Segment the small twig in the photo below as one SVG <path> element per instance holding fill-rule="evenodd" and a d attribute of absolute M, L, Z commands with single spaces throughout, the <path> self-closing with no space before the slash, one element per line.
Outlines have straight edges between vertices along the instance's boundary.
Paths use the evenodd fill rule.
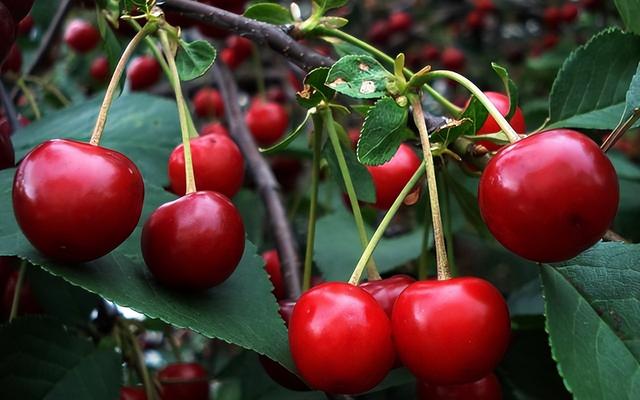
<path fill-rule="evenodd" d="M 10 128 L 10 132 L 13 132 L 19 128 L 19 123 L 17 113 L 14 105 L 7 92 L 3 82 L 0 80 L 0 103 L 1 103 L 9 123 Z"/>
<path fill-rule="evenodd" d="M 238 101 L 238 89 L 232 75 L 226 66 L 216 62 L 213 72 L 225 104 L 225 113 L 231 135 L 237 143 L 245 158 L 249 170 L 253 176 L 256 183 L 258 192 L 261 196 L 265 205 L 276 241 L 276 246 L 282 262 L 282 270 L 284 278 L 286 291 L 289 298 L 296 299 L 300 296 L 301 291 L 300 272 L 300 262 L 297 250 L 297 244 L 291 227 L 286 216 L 286 211 L 283 205 L 279 184 L 265 159 L 260 153 L 253 137 L 246 126 Z"/>

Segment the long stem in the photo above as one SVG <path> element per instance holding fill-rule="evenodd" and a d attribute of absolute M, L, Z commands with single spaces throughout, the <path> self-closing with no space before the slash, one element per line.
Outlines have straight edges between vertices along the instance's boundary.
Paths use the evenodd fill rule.
<path fill-rule="evenodd" d="M 13 296 L 11 308 L 9 318 L 10 323 L 17 315 L 19 307 L 20 297 L 26 270 L 26 264 L 27 264 L 26 260 L 22 260 L 19 268 L 18 277 L 15 288 Z"/>
<path fill-rule="evenodd" d="M 141 41 L 151 30 L 151 28 L 147 28 L 148 24 L 134 36 L 125 49 L 116 67 L 106 91 L 105 96 L 101 105 L 95 126 L 91 136 L 90 143 L 94 145 L 98 145 L 106 123 L 107 115 L 113 100 L 114 96 L 127 63 L 129 59 Z"/>
<path fill-rule="evenodd" d="M 313 257 L 316 225 L 318 198 L 319 176 L 320 171 L 322 123 L 321 119 L 315 113 L 313 117 L 314 123 L 314 130 L 312 133 L 313 158 L 311 176 L 311 190 L 308 222 L 307 237 L 307 242 L 306 246 L 303 277 L 303 283 L 302 292 L 307 291 L 311 285 L 311 281 Z"/>
<path fill-rule="evenodd" d="M 350 284 L 357 285 L 359 282 L 363 271 L 367 263 L 392 220 L 398 210 L 403 203 L 405 198 L 413 189 L 416 184 L 423 175 L 425 170 L 419 167 L 405 186 L 387 212 L 378 226 L 371 239 L 360 258 L 349 281 Z"/>
<path fill-rule="evenodd" d="M 443 233 L 436 178 L 435 173 L 435 169 L 429 140 L 429 136 L 426 125 L 422 108 L 421 100 L 419 96 L 412 96 L 412 104 L 413 118 L 420 135 L 421 142 L 424 158 L 432 217 L 436 255 L 437 272 L 438 280 L 445 280 L 450 278 L 450 272 L 448 266 L 447 253 Z"/>
<path fill-rule="evenodd" d="M 332 112 L 329 107 L 325 107 L 322 112 L 325 125 L 333 148 L 335 153 L 342 176 L 353 213 L 358 233 L 363 249 L 366 248 L 369 242 L 365 228 L 364 222 L 353 183 L 351 177 L 341 145 L 340 140 L 335 129 Z M 375 265 L 375 261 L 371 258 L 367 270 L 368 278 L 372 280 L 377 280 L 381 279 L 379 274 Z"/>
<path fill-rule="evenodd" d="M 330 29 L 322 27 L 318 27 L 313 30 L 323 36 L 327 36 L 337 38 L 367 51 L 379 59 L 391 65 L 394 65 L 394 59 L 372 45 L 338 29 Z M 429 85 L 425 84 L 423 87 L 429 94 L 435 100 L 454 116 L 457 117 L 462 114 L 462 109 L 449 101 L 443 96 Z M 407 78 L 411 78 L 415 74 L 410 70 L 404 67 L 403 72 Z"/>
<path fill-rule="evenodd" d="M 134 351 L 135 358 L 136 363 L 138 366 L 142 376 L 141 376 L 145 390 L 146 395 L 148 400 L 154 400 L 157 398 L 154 385 L 145 362 L 144 355 L 140 347 L 136 336 L 131 330 L 129 324 L 125 322 L 123 325 L 123 329 L 125 332 Z"/>
<path fill-rule="evenodd" d="M 186 194 L 192 193 L 196 191 L 196 187 L 193 166 L 191 150 L 190 146 L 189 127 L 186 105 L 182 92 L 179 75 L 175 61 L 175 52 L 171 45 L 165 31 L 161 31 L 160 36 L 164 52 L 167 59 L 174 82 L 174 90 L 178 109 L 184 153 L 186 184 Z"/>
<path fill-rule="evenodd" d="M 640 117 L 640 108 L 635 108 L 631 116 L 617 127 L 612 132 L 605 140 L 601 146 L 602 152 L 607 152 L 633 125 Z"/>
<path fill-rule="evenodd" d="M 442 217 L 444 221 L 444 234 L 448 258 L 449 268 L 453 276 L 457 276 L 457 265 L 455 261 L 454 239 L 452 227 L 451 200 L 449 190 L 449 177 L 446 168 L 442 168 L 441 173 L 443 178 L 438 182 L 439 192 L 444 194 L 444 201 L 442 207 Z"/>
<path fill-rule="evenodd" d="M 509 123 L 496 107 L 482 91 L 472 82 L 461 74 L 452 71 L 442 70 L 437 71 L 432 71 L 427 73 L 427 76 L 434 78 L 447 78 L 459 83 L 471 92 L 483 105 L 495 120 L 506 135 L 509 141 L 514 143 L 521 139 Z"/>

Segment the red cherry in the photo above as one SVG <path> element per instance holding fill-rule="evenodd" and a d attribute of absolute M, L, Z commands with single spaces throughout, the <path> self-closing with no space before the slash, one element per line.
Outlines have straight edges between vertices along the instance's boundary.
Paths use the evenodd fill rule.
<path fill-rule="evenodd" d="M 230 138 L 230 135 L 228 131 L 224 126 L 224 125 L 219 122 L 212 122 L 214 123 L 210 123 L 203 125 L 200 131 L 200 135 L 202 135 L 202 136 L 211 134 L 229 136 Z"/>
<path fill-rule="evenodd" d="M 396 33 L 405 32 L 411 29 L 413 22 L 411 15 L 408 12 L 395 12 L 390 15 L 388 21 L 388 28 L 391 32 Z"/>
<path fill-rule="evenodd" d="M 34 0 L 2 0 L 2 2 L 11 13 L 15 21 L 19 21 L 23 19 L 29 12 L 33 6 Z"/>
<path fill-rule="evenodd" d="M 371 42 L 375 44 L 382 44 L 386 43 L 390 35 L 390 31 L 388 22 L 383 20 L 378 20 L 373 23 L 368 32 L 368 37 Z"/>
<path fill-rule="evenodd" d="M 289 342 L 292 356 L 296 366 L 301 375 L 312 388 L 331 393 L 352 394 L 364 392 L 374 387 L 383 379 L 390 369 L 395 359 L 389 319 L 374 298 L 361 288 L 342 282 L 329 282 L 313 288 L 303 294 L 299 299 L 293 311 L 289 326 Z"/>
<path fill-rule="evenodd" d="M 253 135 L 257 143 L 262 147 L 267 147 L 274 144 L 285 134 L 289 124 L 289 117 L 285 108 L 281 104 L 255 99 L 249 108 L 245 117 L 245 121 L 249 129 Z"/>
<path fill-rule="evenodd" d="M 479 184 L 479 204 L 482 217 L 495 238 L 509 250 L 525 258 L 539 262 L 557 262 L 572 258 L 596 243 L 609 227 L 616 213 L 619 198 L 617 175 L 611 163 L 594 141 L 579 132 L 563 129 L 557 129 L 530 136 L 500 151 L 491 160 L 482 174 Z"/>
<path fill-rule="evenodd" d="M 446 69 L 455 71 L 462 70 L 466 63 L 466 58 L 464 53 L 460 50 L 453 47 L 449 47 L 444 49 L 441 55 L 441 61 L 443 65 Z"/>
<path fill-rule="evenodd" d="M 19 35 L 28 35 L 31 31 L 33 28 L 34 24 L 34 20 L 32 16 L 30 15 L 26 15 L 18 24 L 18 31 Z"/>
<path fill-rule="evenodd" d="M 560 39 L 560 37 L 555 33 L 544 34 L 540 43 L 540 46 L 542 50 L 548 50 L 553 48 L 559 43 Z"/>
<path fill-rule="evenodd" d="M 166 366 L 158 372 L 158 378 L 162 387 L 161 396 L 162 400 L 209 400 L 209 384 L 207 372 L 199 363 L 174 363 Z"/>
<path fill-rule="evenodd" d="M 19 165 L 13 182 L 13 207 L 18 224 L 27 238 L 40 252 L 58 261 L 75 262 L 89 261 L 105 255 L 122 243 L 132 232 L 140 218 L 144 195 L 144 186 L 142 178 L 135 164 L 119 152 L 102 147 L 66 139 L 57 139 L 44 142 L 32 150 Z"/>
<path fill-rule="evenodd" d="M 9 129 L 2 129 L 0 132 L 0 170 L 8 168 L 12 168 L 15 164 L 15 155 L 14 150 L 10 136 L 10 132 Z M 0 124 L 1 127 L 6 124 Z"/>
<path fill-rule="evenodd" d="M 26 277 L 22 282 L 22 283 L 18 308 L 18 315 L 31 314 L 37 314 L 43 312 L 34 295 L 31 287 Z M 16 269 L 9 276 L 4 286 L 3 298 L 2 299 L 2 307 L 3 315 L 8 318 L 10 314 L 16 289 L 19 273 Z"/>
<path fill-rule="evenodd" d="M 248 39 L 238 35 L 234 35 L 229 37 L 225 40 L 225 44 L 227 48 L 232 49 L 238 59 L 242 62 L 251 56 L 253 52 L 253 45 L 252 41 Z"/>
<path fill-rule="evenodd" d="M 356 150 L 357 149 L 357 145 L 360 138 L 360 128 L 350 128 L 347 133 L 352 149 Z"/>
<path fill-rule="evenodd" d="M 496 107 L 500 113 L 504 116 L 508 115 L 510 105 L 508 96 L 501 93 L 493 92 L 483 92 Z M 526 132 L 525 120 L 522 111 L 520 107 L 516 107 L 516 110 L 510 120 L 508 121 L 514 130 L 518 133 L 522 134 Z M 476 133 L 476 135 L 489 134 L 501 131 L 500 127 L 494 118 L 490 115 L 488 115 L 484 123 Z M 483 145 L 490 151 L 494 151 L 502 147 L 501 145 L 488 141 L 481 141 L 477 143 Z M 468 106 L 469 101 L 467 101 Z"/>
<path fill-rule="evenodd" d="M 376 193 L 376 201 L 373 205 L 373 207 L 383 210 L 389 209 L 404 187 L 409 181 L 415 172 L 421 165 L 421 161 L 408 144 L 401 144 L 395 155 L 387 163 L 377 166 L 366 166 L 372 177 Z"/>
<path fill-rule="evenodd" d="M 495 11 L 496 8 L 492 0 L 474 0 L 474 4 L 475 8 L 476 9 L 484 13 L 488 13 L 494 11 Z"/>
<path fill-rule="evenodd" d="M 435 46 L 430 44 L 426 44 L 421 50 L 421 54 L 424 61 L 429 62 L 438 60 L 440 57 L 440 50 Z"/>
<path fill-rule="evenodd" d="M 200 118 L 215 117 L 222 117 L 224 114 L 224 104 L 221 95 L 217 90 L 210 88 L 202 88 L 196 92 L 193 101 L 195 112 Z"/>
<path fill-rule="evenodd" d="M 559 24 L 562 18 L 560 9 L 556 7 L 549 7 L 544 10 L 543 15 L 543 20 L 545 24 L 550 28 L 555 29 Z"/>
<path fill-rule="evenodd" d="M 266 97 L 268 101 L 279 103 L 285 103 L 287 100 L 287 96 L 285 92 L 282 88 L 278 87 L 271 87 L 267 90 L 266 95 Z"/>
<path fill-rule="evenodd" d="M 416 281 L 415 279 L 406 275 L 396 275 L 389 278 L 365 282 L 359 285 L 360 287 L 372 295 L 390 318 L 391 318 L 392 310 L 394 304 L 397 298 L 404 289 Z"/>
<path fill-rule="evenodd" d="M 571 3 L 566 3 L 561 7 L 560 12 L 560 18 L 563 22 L 568 23 L 575 21 L 578 16 L 579 10 L 577 6 L 575 4 Z"/>
<path fill-rule="evenodd" d="M 485 19 L 485 13 L 477 9 L 474 9 L 467 14 L 466 19 L 466 23 L 468 27 L 472 30 L 479 30 L 484 27 Z"/>
<path fill-rule="evenodd" d="M 0 68 L 5 58 L 9 53 L 14 42 L 16 38 L 16 29 L 17 29 L 15 21 L 9 9 L 3 4 L 5 3 L 0 2 L 0 37 L 4 39 L 0 41 Z"/>
<path fill-rule="evenodd" d="M 205 135 L 190 140 L 194 172 L 197 188 L 204 191 L 213 191 L 218 192 L 230 198 L 236 194 L 242 185 L 244 176 L 244 160 L 238 147 L 230 137 L 223 135 Z M 186 190 L 186 182 L 184 156 L 184 149 L 181 143 L 171 153 L 168 164 L 168 169 L 171 191 L 182 196 Z"/>
<path fill-rule="evenodd" d="M 100 41 L 101 37 L 99 31 L 87 21 L 80 19 L 73 19 L 67 26 L 64 35 L 64 41 L 71 49 L 79 53 L 86 53 L 94 49 Z"/>
<path fill-rule="evenodd" d="M 145 55 L 134 58 L 128 66 L 127 75 L 131 86 L 131 90 L 136 91 L 145 89 L 157 83 L 160 78 L 161 68 L 155 57 Z"/>
<path fill-rule="evenodd" d="M 224 282 L 235 270 L 243 254 L 245 241 L 245 233 L 241 216 L 233 204 L 224 196 L 215 192 L 201 191 L 186 195 L 174 201 L 164 204 L 153 212 L 143 227 L 141 241 L 142 252 L 146 264 L 157 280 L 168 286 L 180 289 L 204 290 Z"/>
<path fill-rule="evenodd" d="M 233 50 L 228 48 L 226 48 L 221 51 L 220 56 L 221 59 L 229 69 L 233 70 L 237 68 L 241 63 L 241 62 L 237 57 Z"/>
<path fill-rule="evenodd" d="M 274 287 L 273 293 L 277 299 L 284 299 L 286 296 L 285 286 L 284 285 L 279 256 L 277 250 L 273 249 L 263 253 L 262 256 L 265 263 L 265 268 Z"/>
<path fill-rule="evenodd" d="M 417 382 L 418 400 L 502 400 L 502 392 L 500 384 L 495 375 L 492 373 L 474 382 L 457 385 L 445 386 L 441 386 L 430 384 L 426 382 Z"/>
<path fill-rule="evenodd" d="M 22 65 L 22 54 L 20 49 L 16 43 L 11 48 L 9 52 L 1 69 L 3 73 L 7 72 L 11 72 L 18 75 L 20 74 Z"/>
<path fill-rule="evenodd" d="M 103 56 L 95 58 L 90 67 L 90 74 L 93 79 L 100 82 L 106 81 L 109 77 L 109 64 L 107 58 Z"/>
<path fill-rule="evenodd" d="M 464 277 L 440 281 L 433 280 L 416 282 L 405 289 L 396 300 L 392 314 L 392 323 L 394 339 L 399 356 L 405 366 L 420 380 L 441 385 L 459 384 L 474 381 L 488 374 L 495 368 L 507 349 L 510 333 L 510 321 L 507 306 L 499 291 L 487 281 L 472 277 Z"/>
<path fill-rule="evenodd" d="M 143 387 L 122 387 L 120 391 L 120 396 L 119 400 L 147 400 L 147 396 Z"/>

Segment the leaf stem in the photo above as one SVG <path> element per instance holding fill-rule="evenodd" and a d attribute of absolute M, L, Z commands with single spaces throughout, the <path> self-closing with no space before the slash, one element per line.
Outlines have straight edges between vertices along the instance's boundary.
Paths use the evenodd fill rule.
<path fill-rule="evenodd" d="M 324 123 L 328 133 L 330 141 L 334 150 L 350 203 L 353 212 L 356 225 L 359 236 L 363 249 L 366 248 L 369 242 L 365 228 L 365 226 L 355 190 L 341 145 L 334 125 L 334 121 L 331 109 L 328 107 L 322 107 L 322 112 Z M 375 265 L 375 262 L 372 258 L 368 264 L 367 275 L 370 280 L 377 280 L 381 279 L 379 274 Z"/>
<path fill-rule="evenodd" d="M 471 81 L 462 75 L 453 71 L 441 70 L 436 71 L 427 72 L 426 76 L 434 78 L 446 78 L 459 83 L 471 92 L 483 105 L 495 120 L 507 137 L 510 143 L 514 143 L 521 139 L 519 136 L 496 107 L 482 91 Z"/>
<path fill-rule="evenodd" d="M 98 145 L 106 123 L 107 115 L 113 100 L 117 88 L 128 61 L 135 50 L 144 37 L 148 35 L 155 27 L 154 25 L 149 23 L 141 30 L 136 33 L 125 49 L 115 69 L 108 86 L 101 106 L 99 112 L 96 123 L 91 136 L 90 143 L 94 145 Z"/>
<path fill-rule="evenodd" d="M 303 278 L 303 284 L 302 289 L 303 293 L 309 289 L 311 285 L 311 281 L 313 258 L 315 238 L 318 198 L 319 179 L 321 155 L 321 136 L 323 131 L 322 124 L 322 120 L 317 114 L 313 114 L 314 128 L 312 135 L 313 158 L 311 176 L 311 190 L 307 232 L 307 241 L 305 255 Z"/>
<path fill-rule="evenodd" d="M 423 175 L 425 170 L 419 167 L 405 186 L 387 212 L 378 226 L 357 264 L 349 281 L 349 284 L 358 285 L 365 266 L 372 255 L 377 245 L 381 239 L 397 211 L 403 203 L 405 198 L 413 189 L 416 184 Z"/>
<path fill-rule="evenodd" d="M 21 292 L 23 285 L 24 278 L 26 270 L 27 260 L 22 260 L 19 268 L 18 277 L 14 291 L 11 308 L 10 310 L 9 321 L 10 322 L 17 316 L 19 307 L 20 297 Z"/>
<path fill-rule="evenodd" d="M 435 245 L 436 249 L 436 259 L 438 280 L 445 280 L 451 277 L 448 265 L 446 246 L 444 240 L 436 177 L 434 164 L 429 139 L 428 131 L 426 125 L 420 97 L 418 94 L 411 97 L 413 118 L 420 135 L 424 159 L 432 218 Z"/>
<path fill-rule="evenodd" d="M 194 174 L 190 142 L 188 116 L 186 104 L 182 92 L 179 75 L 175 61 L 175 47 L 172 47 L 169 41 L 167 33 L 161 29 L 160 36 L 163 50 L 169 66 L 175 84 L 173 86 L 175 94 L 179 116 L 182 139 L 184 151 L 186 184 L 186 194 L 192 193 L 196 191 L 196 186 Z"/>
<path fill-rule="evenodd" d="M 635 108 L 629 118 L 623 122 L 619 124 L 605 140 L 601 146 L 602 151 L 606 152 L 627 132 L 634 124 L 640 117 L 640 108 Z"/>

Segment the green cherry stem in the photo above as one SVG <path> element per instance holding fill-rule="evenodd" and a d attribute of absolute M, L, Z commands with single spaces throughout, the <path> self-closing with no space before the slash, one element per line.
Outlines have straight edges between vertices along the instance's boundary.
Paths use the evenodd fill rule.
<path fill-rule="evenodd" d="M 307 239 L 305 254 L 303 277 L 303 285 L 302 289 L 303 293 L 309 289 L 311 285 L 311 281 L 313 257 L 316 225 L 318 198 L 318 194 L 321 154 L 321 136 L 323 131 L 322 120 L 317 114 L 313 115 L 314 128 L 311 139 L 313 151 L 313 156 L 311 176 L 311 188 L 309 212 L 308 216 Z"/>
<path fill-rule="evenodd" d="M 331 109 L 327 106 L 322 107 L 323 120 L 329 136 L 329 138 L 335 153 L 353 213 L 358 233 L 363 249 L 367 247 L 369 240 L 365 228 L 365 226 L 355 190 L 341 145 L 334 125 L 334 121 Z M 372 258 L 368 264 L 367 273 L 369 280 L 380 280 L 381 278 L 376 267 L 375 262 Z"/>
<path fill-rule="evenodd" d="M 126 320 L 122 324 L 122 329 L 128 338 L 134 352 L 135 360 L 142 379 L 146 395 L 148 400 L 156 400 L 157 397 L 154 385 L 145 362 L 144 355 L 141 349 L 136 335 L 131 331 L 131 326 Z"/>
<path fill-rule="evenodd" d="M 144 28 L 136 33 L 125 49 L 120 59 L 117 64 L 107 89 L 101 106 L 99 112 L 96 123 L 91 136 L 90 143 L 94 145 L 98 145 L 106 123 L 108 112 L 112 103 L 114 96 L 127 63 L 133 53 L 141 41 L 150 33 L 155 29 L 155 24 L 147 23 Z"/>
<path fill-rule="evenodd" d="M 431 211 L 436 252 L 437 276 L 439 280 L 445 280 L 451 277 L 448 265 L 447 252 L 444 239 L 441 214 L 438 195 L 438 191 L 434 163 L 429 140 L 429 136 L 422 108 L 421 99 L 419 95 L 411 95 L 411 101 L 413 118 L 419 133 L 424 157 L 424 161 L 427 178 L 427 182 Z"/>
<path fill-rule="evenodd" d="M 414 187 L 426 171 L 422 168 L 418 168 L 414 174 L 386 213 L 373 235 L 370 241 L 363 252 L 348 282 L 353 285 L 358 285 L 363 271 L 374 251 L 377 245 L 382 238 L 385 232 L 399 208 L 403 203 L 407 195 L 412 191 Z"/>
<path fill-rule="evenodd" d="M 196 186 L 190 144 L 188 113 L 185 101 L 182 92 L 179 75 L 175 61 L 175 55 L 176 51 L 175 44 L 172 47 L 167 34 L 163 29 L 159 33 L 164 53 L 168 63 L 175 84 L 173 85 L 178 109 L 180 124 L 184 152 L 186 184 L 186 194 L 192 193 L 196 191 Z"/>
<path fill-rule="evenodd" d="M 14 291 L 11 308 L 10 310 L 9 321 L 10 322 L 16 317 L 18 312 L 21 292 L 23 285 L 27 262 L 26 260 L 22 260 L 19 268 L 18 277 Z"/>
<path fill-rule="evenodd" d="M 452 71 L 442 70 L 438 70 L 429 72 L 425 75 L 431 78 L 446 78 L 454 81 L 462 85 L 474 95 L 483 105 L 495 120 L 506 135 L 510 143 L 514 143 L 521 139 L 519 136 L 496 107 L 482 91 L 472 82 L 461 74 Z"/>

